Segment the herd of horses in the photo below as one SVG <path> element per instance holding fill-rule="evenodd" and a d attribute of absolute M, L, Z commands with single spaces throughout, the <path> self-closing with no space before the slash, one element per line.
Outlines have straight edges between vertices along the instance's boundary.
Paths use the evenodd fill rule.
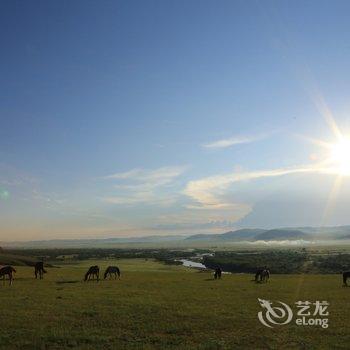
<path fill-rule="evenodd" d="M 5 282 L 5 277 L 7 276 L 10 285 L 12 285 L 14 278 L 14 273 L 16 273 L 16 269 L 9 265 L 0 267 L 0 276 Z M 90 267 L 84 277 L 84 281 L 95 280 L 99 281 L 99 274 L 100 270 L 98 266 L 96 265 Z M 108 275 L 111 279 L 114 274 L 114 279 L 120 279 L 121 274 L 120 269 L 116 266 L 109 266 L 105 271 L 104 275 L 104 279 L 106 279 Z M 34 274 L 36 279 L 43 279 L 44 274 L 48 272 L 44 269 L 44 262 L 41 261 L 34 264 Z"/>
<path fill-rule="evenodd" d="M 99 270 L 100 272 L 99 266 L 95 265 L 90 267 L 84 277 L 84 281 L 94 280 L 95 278 L 98 282 L 99 280 Z M 120 269 L 116 266 L 109 266 L 105 271 L 104 275 L 104 279 L 106 279 L 109 274 L 109 276 L 111 279 L 114 274 L 114 278 L 117 279 L 117 276 L 119 280 L 121 275 Z"/>
<path fill-rule="evenodd" d="M 254 281 L 257 283 L 267 283 L 270 277 L 270 270 L 265 266 L 266 267 L 257 270 L 255 276 Z M 220 267 L 216 267 L 214 271 L 214 279 L 221 279 L 222 274 L 222 270 Z"/>
<path fill-rule="evenodd" d="M 84 282 L 88 281 L 93 280 L 99 281 L 100 277 L 100 270 L 99 266 L 95 265 L 90 267 L 84 276 Z M 11 266 L 5 266 L 0 268 L 0 278 L 3 278 L 4 281 L 6 275 L 9 280 L 10 285 L 12 285 L 14 277 L 14 273 L 16 273 L 16 269 Z M 264 267 L 263 269 L 258 269 L 255 275 L 255 282 L 267 282 L 270 276 L 270 272 L 268 268 Z M 114 279 L 120 279 L 121 273 L 120 269 L 116 266 L 108 266 L 104 273 L 104 280 L 109 276 L 110 280 L 114 275 Z M 44 262 L 40 261 L 34 265 L 34 272 L 35 278 L 43 279 L 44 274 L 47 272 L 44 267 Z M 214 279 L 221 279 L 222 273 L 222 269 L 218 266 L 214 271 Z"/>
<path fill-rule="evenodd" d="M 269 280 L 270 276 L 270 272 L 269 268 L 265 266 L 266 267 L 257 270 L 255 276 L 254 281 L 257 283 L 267 283 Z M 346 271 L 342 273 L 343 281 L 343 286 L 346 287 L 348 286 L 347 281 L 348 278 L 350 278 L 350 271 Z M 215 269 L 214 274 L 214 279 L 220 279 L 222 274 L 222 271 L 220 267 L 219 267 Z"/>
<path fill-rule="evenodd" d="M 0 277 L 4 282 L 7 275 L 9 282 L 9 284 L 12 285 L 14 278 L 14 273 L 16 273 L 16 269 L 10 265 L 6 266 L 0 267 Z M 257 270 L 255 276 L 254 281 L 258 283 L 268 283 L 270 276 L 270 270 L 265 266 L 265 267 Z M 100 271 L 99 266 L 95 265 L 89 268 L 84 277 L 84 282 L 88 281 L 93 280 L 99 281 Z M 110 279 L 114 276 L 114 279 L 120 279 L 121 274 L 120 269 L 116 266 L 108 266 L 104 273 L 104 279 L 106 279 L 108 275 Z M 35 278 L 43 279 L 43 275 L 47 272 L 44 267 L 44 262 L 40 261 L 34 265 L 34 272 Z M 221 279 L 222 273 L 222 269 L 218 266 L 214 271 L 214 279 Z M 350 278 L 350 271 L 342 272 L 343 280 L 343 286 L 347 286 L 347 279 Z"/>

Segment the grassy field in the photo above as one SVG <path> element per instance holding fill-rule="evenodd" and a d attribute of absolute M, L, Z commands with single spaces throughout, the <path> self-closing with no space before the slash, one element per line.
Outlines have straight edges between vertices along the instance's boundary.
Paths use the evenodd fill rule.
<path fill-rule="evenodd" d="M 57 268 L 49 268 L 44 280 L 34 280 L 32 267 L 19 266 L 13 287 L 0 284 L 0 349 L 60 349 L 67 348 L 90 349 L 324 349 L 349 348 L 350 340 L 349 326 L 350 316 L 350 288 L 342 288 L 340 275 L 273 275 L 268 284 L 257 284 L 251 281 L 252 276 L 244 274 L 224 275 L 222 280 L 213 280 L 211 274 L 176 266 L 169 266 L 148 260 L 129 259 L 114 261 L 86 261 Z M 298 326 L 292 323 L 271 329 L 263 326 L 257 319 L 257 314 L 261 309 L 258 303 L 258 298 L 283 301 L 292 306 L 297 300 L 326 300 L 330 302 L 329 328 L 325 329 L 315 326 Z M 87 267 L 96 263 L 103 269 L 108 265 L 117 264 L 122 269 L 122 279 L 118 281 L 110 280 L 85 283 L 81 281 Z"/>

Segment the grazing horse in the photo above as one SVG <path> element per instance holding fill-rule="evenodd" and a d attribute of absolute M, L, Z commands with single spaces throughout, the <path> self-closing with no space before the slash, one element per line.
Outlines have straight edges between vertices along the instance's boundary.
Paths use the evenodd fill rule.
<path fill-rule="evenodd" d="M 221 279 L 222 271 L 220 267 L 219 267 L 215 269 L 214 275 L 214 279 Z"/>
<path fill-rule="evenodd" d="M 104 274 L 104 280 L 105 278 L 106 280 L 108 273 L 110 278 L 111 278 L 113 273 L 115 278 L 116 279 L 118 275 L 118 279 L 120 279 L 120 275 L 121 275 L 120 269 L 116 266 L 108 266 Z"/>
<path fill-rule="evenodd" d="M 261 278 L 260 281 L 263 282 L 267 283 L 269 279 L 270 275 L 270 273 L 269 269 L 264 269 L 261 274 Z"/>
<path fill-rule="evenodd" d="M 262 269 L 258 269 L 255 275 L 255 282 L 268 282 L 270 276 L 270 272 L 268 268 L 266 266 Z"/>
<path fill-rule="evenodd" d="M 99 268 L 96 264 L 95 266 L 91 266 L 85 275 L 84 280 L 85 281 L 91 280 L 90 279 L 91 275 L 93 280 L 95 276 L 97 280 L 98 283 L 99 279 Z"/>
<path fill-rule="evenodd" d="M 343 272 L 343 286 L 348 286 L 347 283 L 347 278 L 350 278 L 350 271 L 345 271 L 347 272 Z"/>
<path fill-rule="evenodd" d="M 40 261 L 41 262 L 37 262 L 34 266 L 35 270 L 34 274 L 35 272 L 35 278 L 37 279 L 39 274 L 39 278 L 42 279 L 43 279 L 43 274 L 48 272 L 44 269 L 44 262 Z"/>
<path fill-rule="evenodd" d="M 12 285 L 14 277 L 13 278 L 13 273 L 16 273 L 16 270 L 11 266 L 4 266 L 0 268 L 0 277 L 2 277 L 4 282 L 5 282 L 5 275 L 7 275 L 9 280 L 9 284 Z"/>

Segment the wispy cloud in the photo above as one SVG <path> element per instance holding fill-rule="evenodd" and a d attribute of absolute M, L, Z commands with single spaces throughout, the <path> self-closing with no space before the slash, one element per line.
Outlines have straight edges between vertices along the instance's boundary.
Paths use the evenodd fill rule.
<path fill-rule="evenodd" d="M 329 173 L 330 169 L 325 169 L 317 165 L 308 165 L 308 166 L 285 168 L 246 172 L 236 172 L 222 175 L 218 175 L 190 181 L 183 192 L 192 199 L 196 203 L 187 207 L 194 209 L 232 209 L 238 204 L 228 202 L 222 199 L 226 194 L 228 189 L 232 184 L 237 182 L 269 177 L 276 177 L 290 174 L 305 173 Z"/>
<path fill-rule="evenodd" d="M 104 179 L 108 180 L 117 180 L 118 183 L 114 183 L 113 188 L 116 193 L 107 197 L 103 197 L 104 201 L 116 204 L 132 204 L 147 203 L 165 205 L 172 203 L 176 200 L 177 195 L 170 191 L 171 188 L 175 183 L 178 177 L 183 174 L 186 169 L 186 166 L 168 166 L 151 170 L 143 169 L 133 169 L 129 171 L 105 176 Z"/>
<path fill-rule="evenodd" d="M 202 145 L 203 148 L 210 149 L 218 149 L 230 147 L 235 145 L 251 143 L 267 137 L 266 133 L 265 135 L 247 136 L 234 136 L 229 138 L 217 140 L 209 143 L 203 144 Z"/>
<path fill-rule="evenodd" d="M 169 166 L 165 167 L 161 167 L 153 170 L 142 169 L 138 168 L 125 172 L 112 174 L 105 177 L 107 179 L 126 179 L 135 180 L 141 182 L 145 182 L 155 184 L 162 184 L 170 182 L 176 177 L 182 174 L 186 170 L 186 166 Z"/>

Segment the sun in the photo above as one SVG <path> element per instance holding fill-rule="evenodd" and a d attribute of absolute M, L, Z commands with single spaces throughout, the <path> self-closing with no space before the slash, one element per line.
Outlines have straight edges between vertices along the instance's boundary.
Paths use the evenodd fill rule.
<path fill-rule="evenodd" d="M 311 142 L 323 148 L 327 152 L 322 155 L 323 160 L 318 165 L 320 169 L 326 173 L 334 174 L 343 177 L 350 177 L 350 137 L 348 134 L 344 134 L 339 131 L 334 142 L 333 143 L 317 139 L 308 138 Z"/>
<path fill-rule="evenodd" d="M 339 175 L 346 176 L 350 176 L 350 139 L 344 138 L 340 139 L 337 143 L 330 145 L 330 160 L 336 171 Z"/>

